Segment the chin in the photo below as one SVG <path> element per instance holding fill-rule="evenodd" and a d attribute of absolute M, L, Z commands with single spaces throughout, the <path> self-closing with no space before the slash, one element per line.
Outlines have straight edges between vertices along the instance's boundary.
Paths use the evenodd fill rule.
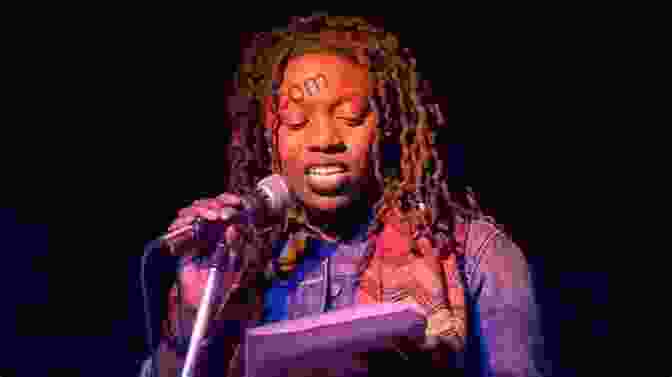
<path fill-rule="evenodd" d="M 349 197 L 340 195 L 331 197 L 329 196 L 324 196 L 317 194 L 312 194 L 304 200 L 304 204 L 311 209 L 321 210 L 327 212 L 334 212 L 340 209 L 348 206 L 352 201 Z"/>

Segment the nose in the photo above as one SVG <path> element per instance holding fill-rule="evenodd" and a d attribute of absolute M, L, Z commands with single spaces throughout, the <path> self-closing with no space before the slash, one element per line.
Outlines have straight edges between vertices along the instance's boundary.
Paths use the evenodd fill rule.
<path fill-rule="evenodd" d="M 342 136 L 337 128 L 330 121 L 328 117 L 324 116 L 317 116 L 313 123 L 312 131 L 308 138 L 307 147 L 310 152 L 335 153 L 342 153 L 346 151 L 346 147 Z"/>

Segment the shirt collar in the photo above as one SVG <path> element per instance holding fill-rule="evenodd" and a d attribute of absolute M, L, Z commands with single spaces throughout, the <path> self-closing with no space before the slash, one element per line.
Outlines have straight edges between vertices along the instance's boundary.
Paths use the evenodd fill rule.
<path fill-rule="evenodd" d="M 302 208 L 296 207 L 289 210 L 286 220 L 284 230 L 292 232 L 304 232 L 308 237 L 333 243 L 345 241 L 360 241 L 366 238 L 367 233 L 370 226 L 375 221 L 375 215 L 373 207 L 369 207 L 367 214 L 367 220 L 359 224 L 356 229 L 353 236 L 348 240 L 343 240 L 339 238 L 330 237 L 326 235 L 316 227 L 312 226 L 306 222 L 306 218 Z"/>

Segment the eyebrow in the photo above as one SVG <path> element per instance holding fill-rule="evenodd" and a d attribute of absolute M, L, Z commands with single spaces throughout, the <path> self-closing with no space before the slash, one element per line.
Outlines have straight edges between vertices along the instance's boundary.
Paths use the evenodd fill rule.
<path fill-rule="evenodd" d="M 357 108 L 355 112 L 359 113 L 366 112 L 369 106 L 367 96 L 359 94 L 351 94 L 349 95 L 343 96 L 338 99 L 332 104 L 330 106 L 330 110 L 334 111 L 333 110 L 349 102 L 353 102 L 361 99 L 361 106 Z"/>
<path fill-rule="evenodd" d="M 356 93 L 347 94 L 340 97 L 333 103 L 329 105 L 329 110 L 332 111 L 341 106 L 358 98 L 361 98 L 363 105 L 359 108 L 355 112 L 357 116 L 362 115 L 368 112 L 369 108 L 368 96 L 364 95 L 359 92 L 354 92 Z M 305 105 L 303 101 L 295 101 L 290 97 L 288 93 L 285 93 L 280 96 L 285 96 L 293 103 L 302 107 Z M 282 108 L 280 110 L 285 112 L 288 110 Z"/>
<path fill-rule="evenodd" d="M 331 105 L 330 106 L 332 109 L 340 106 L 346 103 L 347 102 L 352 102 L 353 99 L 359 95 L 347 95 L 345 96 L 340 97 Z"/>

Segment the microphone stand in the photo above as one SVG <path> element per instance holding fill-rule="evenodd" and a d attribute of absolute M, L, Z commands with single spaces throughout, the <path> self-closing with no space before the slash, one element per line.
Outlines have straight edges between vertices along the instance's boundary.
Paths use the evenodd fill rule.
<path fill-rule="evenodd" d="M 208 329 L 208 326 L 213 315 L 213 307 L 216 307 L 217 294 L 221 289 L 225 272 L 229 272 L 231 277 L 236 270 L 239 264 L 240 258 L 239 250 L 234 246 L 228 246 L 223 238 L 218 242 L 210 265 L 208 278 L 206 287 L 200 303 L 187 354 L 181 373 L 181 377 L 194 377 L 199 355 L 205 345 L 204 339 Z M 223 297 L 222 304 L 227 302 L 232 292 L 238 287 L 234 283 Z"/>

